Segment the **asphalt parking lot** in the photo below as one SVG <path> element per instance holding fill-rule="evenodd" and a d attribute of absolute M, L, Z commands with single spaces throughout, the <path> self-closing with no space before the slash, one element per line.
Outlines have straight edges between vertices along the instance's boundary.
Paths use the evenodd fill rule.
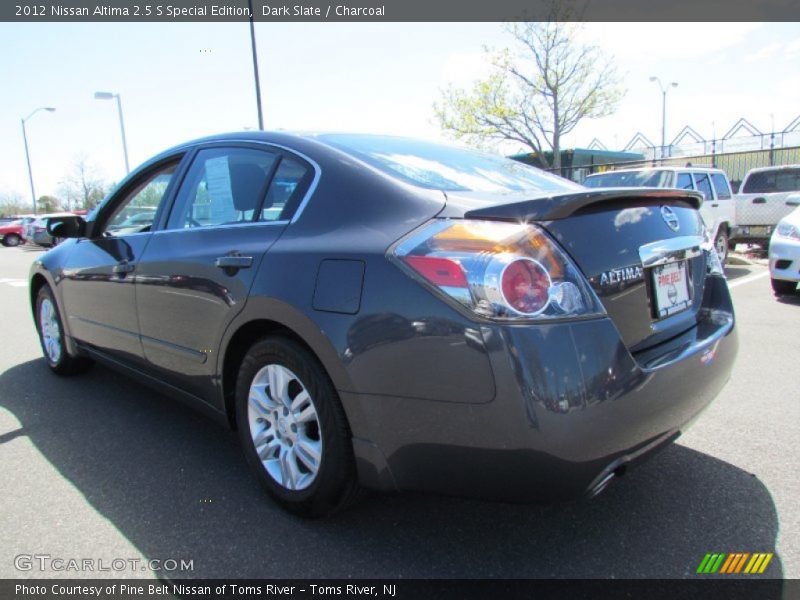
<path fill-rule="evenodd" d="M 194 569 L 181 576 L 262 578 L 435 577 L 691 577 L 706 552 L 776 552 L 764 576 L 800 578 L 800 450 L 800 397 L 796 375 L 800 357 L 800 296 L 779 301 L 773 297 L 764 265 L 731 266 L 728 271 L 738 318 L 740 352 L 734 375 L 721 396 L 679 442 L 630 473 L 596 499 L 556 505 L 514 505 L 417 494 L 371 496 L 346 513 L 326 521 L 305 521 L 287 515 L 270 502 L 247 471 L 233 435 L 190 409 L 102 367 L 68 381 L 50 374 L 41 356 L 28 305 L 26 277 L 29 265 L 41 251 L 27 248 L 0 248 L 0 311 L 3 333 L 0 348 L 0 540 L 0 577 L 118 576 L 153 577 L 150 569 L 100 573 L 19 571 L 14 556 L 42 554 L 65 558 L 122 559 L 191 559 Z"/>

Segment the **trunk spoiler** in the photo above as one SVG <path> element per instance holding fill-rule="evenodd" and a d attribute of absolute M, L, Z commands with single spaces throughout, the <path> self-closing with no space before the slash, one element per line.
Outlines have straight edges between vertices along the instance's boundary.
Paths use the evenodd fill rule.
<path fill-rule="evenodd" d="M 563 194 L 469 210 L 464 214 L 464 218 L 518 221 L 545 221 L 563 219 L 587 208 L 602 208 L 602 204 L 620 204 L 643 205 L 662 204 L 673 205 L 685 203 L 699 210 L 704 198 L 699 192 L 658 188 L 616 188 L 614 189 L 602 189 Z"/>

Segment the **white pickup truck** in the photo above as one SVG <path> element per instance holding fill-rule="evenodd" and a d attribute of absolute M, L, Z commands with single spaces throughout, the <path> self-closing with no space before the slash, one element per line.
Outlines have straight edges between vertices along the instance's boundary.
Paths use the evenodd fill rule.
<path fill-rule="evenodd" d="M 732 244 L 739 243 L 757 244 L 767 249 L 770 237 L 779 221 L 793 211 L 800 202 L 800 165 L 786 165 L 751 169 L 743 179 L 739 192 L 735 197 L 736 225 L 733 229 L 730 240 Z"/>

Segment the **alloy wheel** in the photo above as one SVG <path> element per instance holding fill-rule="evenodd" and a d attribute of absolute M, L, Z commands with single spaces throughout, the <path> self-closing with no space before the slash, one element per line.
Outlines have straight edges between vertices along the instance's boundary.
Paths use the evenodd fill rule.
<path fill-rule="evenodd" d="M 56 309 L 51 299 L 47 298 L 43 298 L 40 303 L 39 314 L 39 321 L 44 348 L 51 363 L 56 365 L 60 360 L 62 351 L 61 344 L 61 330 Z"/>
<path fill-rule="evenodd" d="M 316 407 L 311 396 L 302 381 L 289 369 L 279 364 L 269 364 L 258 371 L 250 386 L 248 398 L 248 420 L 252 441 L 264 468 L 273 480 L 288 490 L 303 490 L 311 485 L 319 472 L 322 456 L 322 446 L 321 429 Z"/>

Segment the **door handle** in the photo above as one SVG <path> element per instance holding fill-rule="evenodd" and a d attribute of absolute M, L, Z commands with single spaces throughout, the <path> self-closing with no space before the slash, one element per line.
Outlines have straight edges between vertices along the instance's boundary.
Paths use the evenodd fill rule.
<path fill-rule="evenodd" d="M 253 261 L 253 256 L 244 256 L 232 254 L 216 258 L 214 266 L 225 269 L 239 269 L 252 267 Z"/>
<path fill-rule="evenodd" d="M 127 261 L 121 261 L 112 268 L 112 272 L 123 276 L 134 271 L 135 269 L 135 265 L 130 263 Z"/>
<path fill-rule="evenodd" d="M 714 203 L 710 205 L 713 207 L 718 207 L 719 205 L 718 203 Z"/>
<path fill-rule="evenodd" d="M 759 198 L 754 198 L 752 201 L 753 204 L 764 204 L 766 203 L 766 199 L 762 197 L 757 197 Z"/>

